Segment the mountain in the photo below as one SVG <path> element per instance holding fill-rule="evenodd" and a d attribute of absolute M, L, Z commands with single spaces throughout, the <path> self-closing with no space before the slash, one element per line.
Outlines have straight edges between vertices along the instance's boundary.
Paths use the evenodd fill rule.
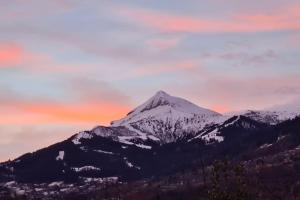
<path fill-rule="evenodd" d="M 214 111 L 202 108 L 182 98 L 172 96 L 163 91 L 158 91 L 156 94 L 144 103 L 127 114 L 127 116 L 119 120 L 114 121 L 110 124 L 114 127 L 123 126 L 141 135 L 139 136 L 145 137 L 165 143 L 173 142 L 179 139 L 191 136 L 208 124 L 218 120 L 222 115 Z"/>
<path fill-rule="evenodd" d="M 225 158 L 235 160 L 246 161 L 292 151 L 300 145 L 299 134 L 300 118 L 293 115 L 289 118 L 275 118 L 264 115 L 265 111 L 250 111 L 236 115 L 222 115 L 218 113 L 198 106 L 186 100 L 169 95 L 163 91 L 159 91 L 147 101 L 130 112 L 124 118 L 112 122 L 110 126 L 98 126 L 90 130 L 78 133 L 63 141 L 32 153 L 25 154 L 12 161 L 8 161 L 0 164 L 0 198 L 1 196 L 1 181 L 3 187 L 14 191 L 25 190 L 30 194 L 34 193 L 43 196 L 44 191 L 53 190 L 53 185 L 59 185 L 63 191 L 71 191 L 69 184 L 78 185 L 72 190 L 93 190 L 96 184 L 102 184 L 107 181 L 120 181 L 126 183 L 139 180 L 152 180 L 161 177 L 167 177 L 182 171 L 189 171 L 203 165 L 208 166 L 212 164 L 214 160 Z M 42 188 L 40 193 L 27 185 L 32 184 Z"/>
<path fill-rule="evenodd" d="M 268 108 L 261 110 L 248 110 L 236 113 L 234 114 L 239 115 L 243 115 L 260 122 L 272 124 L 277 124 L 286 120 L 295 118 L 295 117 L 300 115 L 300 101 L 296 101 L 298 102 L 293 102 L 281 105 L 279 105 Z"/>

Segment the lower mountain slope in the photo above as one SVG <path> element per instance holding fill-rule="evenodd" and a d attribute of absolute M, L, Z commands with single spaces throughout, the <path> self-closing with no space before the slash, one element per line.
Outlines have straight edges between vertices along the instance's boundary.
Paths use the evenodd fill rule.
<path fill-rule="evenodd" d="M 205 137 L 210 131 L 204 133 L 199 132 L 200 137 L 197 136 L 192 139 L 185 139 L 163 145 L 156 143 L 151 140 L 147 141 L 142 140 L 143 144 L 134 143 L 130 144 L 123 143 L 114 139 L 101 136 L 94 133 L 85 132 L 93 135 L 93 137 L 81 138 L 79 144 L 74 142 L 75 135 L 66 140 L 35 152 L 26 154 L 12 161 L 2 163 L 0 167 L 0 176 L 3 181 L 15 180 L 19 182 L 43 182 L 64 181 L 75 182 L 81 178 L 117 177 L 121 180 L 126 181 L 158 177 L 172 174 L 182 170 L 186 170 L 198 165 L 203 162 L 207 165 L 211 164 L 214 160 L 227 158 L 237 160 L 248 160 L 265 155 L 275 154 L 295 148 L 300 145 L 300 118 L 286 121 L 276 125 L 272 125 L 264 124 L 243 116 L 235 116 L 225 122 L 217 127 L 213 127 L 211 131 L 217 130 L 217 136 L 225 138 L 221 141 L 213 138 L 209 140 Z"/>

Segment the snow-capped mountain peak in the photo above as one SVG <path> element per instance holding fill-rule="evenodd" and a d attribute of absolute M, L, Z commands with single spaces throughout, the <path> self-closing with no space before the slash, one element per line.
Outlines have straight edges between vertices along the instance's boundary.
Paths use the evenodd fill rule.
<path fill-rule="evenodd" d="M 208 116 L 206 117 L 213 116 L 220 116 L 220 114 L 214 111 L 202 108 L 186 100 L 181 98 L 172 96 L 163 91 L 158 91 L 156 94 L 144 103 L 136 108 L 132 111 L 128 113 L 126 117 L 112 122 L 112 126 L 118 126 L 128 124 L 145 118 L 152 117 L 161 117 L 166 116 L 164 117 L 171 116 L 177 118 L 188 115 L 195 115 Z"/>
<path fill-rule="evenodd" d="M 132 111 L 128 113 L 125 117 L 119 120 L 111 122 L 111 126 L 125 126 L 140 133 L 151 135 L 160 139 L 164 142 L 169 142 L 177 140 L 179 138 L 185 137 L 184 132 L 193 133 L 204 127 L 207 124 L 213 121 L 212 118 L 216 118 L 222 115 L 214 111 L 208 109 L 202 108 L 186 100 L 181 98 L 172 96 L 163 91 L 158 91 L 156 94 L 144 103 L 136 108 Z"/>

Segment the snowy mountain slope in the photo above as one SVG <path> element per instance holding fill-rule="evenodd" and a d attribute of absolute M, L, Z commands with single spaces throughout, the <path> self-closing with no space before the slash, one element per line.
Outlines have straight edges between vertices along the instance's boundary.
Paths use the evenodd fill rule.
<path fill-rule="evenodd" d="M 281 122 L 286 120 L 295 118 L 296 116 L 300 116 L 300 108 L 299 110 L 293 109 L 295 110 L 288 110 L 290 109 L 284 110 L 283 108 L 281 109 L 275 109 L 274 107 L 274 110 L 249 110 L 238 113 L 240 115 L 242 115 L 250 118 L 257 121 L 264 123 L 273 124 L 277 124 Z"/>
<path fill-rule="evenodd" d="M 222 116 L 222 115 L 216 112 L 198 106 L 184 99 L 172 96 L 163 91 L 159 91 L 152 97 L 143 104 L 139 106 L 132 111 L 125 117 L 119 120 L 114 121 L 110 124 L 114 127 L 121 126 L 125 126 L 129 129 L 135 131 L 141 135 L 157 138 L 163 143 L 172 142 L 192 135 L 196 132 L 200 130 L 208 124 L 218 122 Z"/>
<path fill-rule="evenodd" d="M 192 115 L 207 116 L 219 116 L 222 115 L 214 111 L 202 108 L 186 100 L 181 98 L 172 96 L 163 91 L 158 91 L 156 94 L 144 103 L 136 108 L 132 111 L 128 113 L 126 117 L 112 122 L 112 126 L 119 126 L 129 124 L 140 120 L 145 118 L 152 117 L 157 117 L 161 118 L 166 117 L 165 114 L 170 115 L 171 113 L 174 118 L 178 118 Z"/>
<path fill-rule="evenodd" d="M 114 127 L 96 126 L 98 127 L 96 127 L 89 131 L 83 131 L 76 134 L 72 137 L 71 138 L 72 143 L 80 148 L 84 148 L 84 146 L 82 146 L 82 142 L 88 140 L 93 140 L 97 138 L 102 137 L 110 139 L 114 141 L 129 145 L 132 145 L 141 148 L 151 148 L 151 146 L 147 145 L 149 140 L 153 141 L 156 138 L 147 137 L 140 134 L 136 131 L 133 131 L 124 126 Z"/>

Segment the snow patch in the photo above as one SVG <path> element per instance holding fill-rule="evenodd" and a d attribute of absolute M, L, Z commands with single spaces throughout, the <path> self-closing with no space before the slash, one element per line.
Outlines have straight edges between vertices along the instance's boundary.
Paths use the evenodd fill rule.
<path fill-rule="evenodd" d="M 80 147 L 79 147 L 82 151 L 87 152 L 88 151 L 87 147 L 83 146 L 82 146 Z"/>
<path fill-rule="evenodd" d="M 102 183 L 105 182 L 114 183 L 118 181 L 118 177 L 113 177 L 97 178 L 91 178 L 81 177 L 85 183 L 94 182 Z"/>
<path fill-rule="evenodd" d="M 56 181 L 58 182 L 53 182 L 48 185 L 49 187 L 53 187 L 62 185 L 64 183 L 61 181 Z"/>
<path fill-rule="evenodd" d="M 100 153 L 113 155 L 115 153 L 112 152 L 100 150 L 93 150 L 96 152 Z"/>
<path fill-rule="evenodd" d="M 93 138 L 92 134 L 89 133 L 85 131 L 78 133 L 74 138 L 72 141 L 75 145 L 78 145 L 82 143 L 79 141 L 83 138 L 84 139 L 89 139 Z"/>
<path fill-rule="evenodd" d="M 15 181 L 11 181 L 6 183 L 5 182 L 4 186 L 9 187 L 17 183 Z"/>
<path fill-rule="evenodd" d="M 264 144 L 260 146 L 259 149 L 262 149 L 267 148 L 273 145 L 271 144 Z"/>
<path fill-rule="evenodd" d="M 140 148 L 147 149 L 152 149 L 152 147 L 147 145 L 140 144 L 136 144 L 134 145 Z"/>
<path fill-rule="evenodd" d="M 139 170 L 142 169 L 138 166 L 134 166 L 131 162 L 128 161 L 127 157 L 125 157 L 123 158 L 126 164 L 129 168 L 135 168 Z"/>
<path fill-rule="evenodd" d="M 101 171 L 101 169 L 93 166 L 84 166 L 82 167 L 74 167 L 70 168 L 72 169 L 76 172 L 89 171 Z"/>
<path fill-rule="evenodd" d="M 216 129 L 212 131 L 207 134 L 206 134 L 203 136 L 200 137 L 205 140 L 207 142 L 211 142 L 213 140 L 219 142 L 220 142 L 224 141 L 224 137 L 223 136 L 219 136 L 216 134 L 220 133 L 218 131 L 218 129 Z"/>
<path fill-rule="evenodd" d="M 160 141 L 160 139 L 152 135 L 147 135 L 148 138 L 155 141 Z"/>
<path fill-rule="evenodd" d="M 59 160 L 63 160 L 65 155 L 65 152 L 63 151 L 59 151 L 59 153 L 57 157 L 56 158 L 57 162 Z"/>
<path fill-rule="evenodd" d="M 135 137 L 133 136 L 118 136 L 118 141 L 122 143 L 130 145 L 134 145 L 135 144 L 127 140 L 133 139 Z"/>
<path fill-rule="evenodd" d="M 25 190 L 24 190 L 17 188 L 15 191 L 16 195 L 19 196 L 25 195 Z"/>

